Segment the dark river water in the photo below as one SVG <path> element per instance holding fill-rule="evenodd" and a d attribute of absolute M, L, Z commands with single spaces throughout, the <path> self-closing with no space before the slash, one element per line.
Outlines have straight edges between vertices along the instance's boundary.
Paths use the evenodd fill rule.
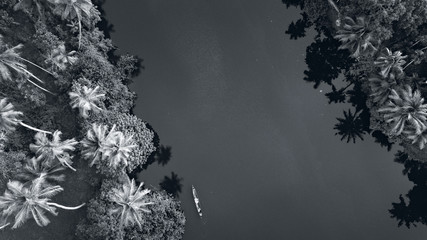
<path fill-rule="evenodd" d="M 114 25 L 113 41 L 121 53 L 135 54 L 144 59 L 145 69 L 131 87 L 139 95 L 135 113 L 153 126 L 159 136 L 162 145 L 171 147 L 171 160 L 164 166 L 154 163 L 139 176 L 141 180 L 154 187 L 173 172 L 181 179 L 182 191 L 178 194 L 187 218 L 184 240 L 213 239 L 426 239 L 427 230 L 424 224 L 415 228 L 397 227 L 397 220 L 390 218 L 389 210 L 400 195 L 407 192 L 413 185 L 402 173 L 403 166 L 393 161 L 394 148 L 390 153 L 367 136 L 363 142 L 347 144 L 334 135 L 333 127 L 337 119 L 348 106 L 344 104 L 329 105 L 323 93 L 331 89 L 323 84 L 317 89 L 303 81 L 305 49 L 313 40 L 314 32 L 309 32 L 305 38 L 294 41 L 284 33 L 291 21 L 299 18 L 300 11 L 295 8 L 286 9 L 280 0 L 143 0 L 109 1 L 104 5 L 108 21 Z M 203 220 L 198 217 L 191 194 L 192 183 L 198 190 L 204 214 Z"/>

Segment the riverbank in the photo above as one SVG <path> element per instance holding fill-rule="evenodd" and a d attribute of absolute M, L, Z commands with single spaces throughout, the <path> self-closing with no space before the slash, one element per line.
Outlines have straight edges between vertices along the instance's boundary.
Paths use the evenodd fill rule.
<path fill-rule="evenodd" d="M 113 237 L 113 226 L 117 227 L 123 239 L 135 235 L 134 239 L 151 238 L 162 235 L 180 239 L 184 230 L 185 218 L 177 200 L 163 192 L 145 190 L 148 213 L 137 211 L 138 219 L 121 222 L 121 217 L 112 211 L 120 207 L 110 191 L 132 186 L 126 181 L 134 170 L 144 167 L 158 146 L 155 140 L 155 133 L 146 123 L 131 113 L 137 95 L 130 91 L 127 85 L 139 70 L 138 59 L 130 55 L 113 55 L 113 44 L 98 27 L 101 17 L 97 7 L 87 0 L 73 2 L 51 1 L 44 2 L 3 0 L 0 4 L 0 33 L 2 37 L 0 58 L 1 86 L 0 94 L 15 110 L 23 113 L 14 113 L 6 105 L 2 110 L 2 165 L 1 188 L 7 192 L 0 199 L 3 219 L 10 224 L 0 234 L 1 239 L 89 239 Z M 74 206 L 85 202 L 85 206 L 75 211 L 56 209 L 58 216 L 51 215 L 47 206 L 43 205 L 43 192 L 55 187 L 57 191 L 48 196 L 48 201 Z M 26 196 L 24 200 L 18 199 L 13 209 L 8 208 L 7 196 L 14 197 L 20 194 Z M 38 133 L 16 125 L 21 122 L 55 134 Z M 34 168 L 29 179 L 26 170 L 34 156 Z M 22 190 L 13 190 L 9 180 L 15 180 L 14 184 L 22 184 Z M 23 212 L 29 198 L 37 203 Z M 141 228 L 136 224 L 142 216 L 145 225 Z M 101 188 L 107 184 L 111 188 Z M 12 224 L 19 228 L 11 229 Z"/>

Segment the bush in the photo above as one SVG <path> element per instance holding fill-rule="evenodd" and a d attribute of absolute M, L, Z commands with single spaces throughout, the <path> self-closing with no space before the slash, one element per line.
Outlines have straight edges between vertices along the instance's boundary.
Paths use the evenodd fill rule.
<path fill-rule="evenodd" d="M 27 157 L 25 153 L 21 152 L 9 151 L 11 152 L 0 152 L 0 186 L 4 187 L 8 181 L 14 177 L 19 171 L 22 167 L 22 163 L 26 161 L 27 161 Z"/>

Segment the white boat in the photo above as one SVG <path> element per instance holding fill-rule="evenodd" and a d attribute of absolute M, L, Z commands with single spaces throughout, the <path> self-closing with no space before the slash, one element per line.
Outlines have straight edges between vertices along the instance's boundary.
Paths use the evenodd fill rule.
<path fill-rule="evenodd" d="M 200 217 L 202 217 L 202 211 L 200 205 L 200 201 L 198 197 L 197 192 L 194 186 L 192 184 L 192 192 L 194 200 L 196 207 L 197 210 Z"/>

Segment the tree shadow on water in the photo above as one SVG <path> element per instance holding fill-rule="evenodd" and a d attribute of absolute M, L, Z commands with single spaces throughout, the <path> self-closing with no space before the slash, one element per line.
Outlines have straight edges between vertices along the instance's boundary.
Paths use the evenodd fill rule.
<path fill-rule="evenodd" d="M 404 195 L 400 194 L 398 202 L 392 203 L 392 207 L 389 211 L 391 218 L 395 218 L 398 222 L 398 227 L 404 225 L 408 228 L 417 226 L 417 224 L 427 224 L 427 164 L 409 159 L 408 155 L 399 150 L 395 156 L 395 161 L 404 165 L 403 174 L 407 176 L 409 180 L 416 185 Z"/>
<path fill-rule="evenodd" d="M 184 178 L 179 178 L 177 174 L 173 172 L 171 172 L 171 177 L 167 176 L 165 176 L 163 180 L 159 183 L 160 187 L 168 193 L 174 195 L 172 196 L 178 197 L 182 190 L 182 186 L 183 186 L 181 182 L 183 179 Z"/>
<path fill-rule="evenodd" d="M 342 141 L 351 142 L 356 143 L 357 140 L 364 140 L 364 135 L 370 134 L 376 142 L 390 151 L 393 145 L 390 141 L 390 137 L 379 130 L 375 130 L 371 129 L 371 113 L 370 109 L 366 104 L 369 97 L 366 92 L 366 79 L 360 78 L 360 74 L 357 69 L 349 69 L 357 61 L 350 57 L 348 51 L 338 49 L 340 45 L 339 41 L 333 37 L 327 28 L 314 28 L 318 32 L 313 41 L 306 49 L 305 60 L 308 69 L 304 73 L 304 81 L 312 84 L 316 90 L 321 84 L 323 88 L 331 87 L 331 91 L 325 94 L 329 104 L 336 103 L 334 104 L 350 103 L 354 108 L 343 110 L 343 117 L 338 117 L 337 122 L 333 127 L 336 132 L 335 135 L 339 135 Z M 396 202 L 391 203 L 392 207 L 389 211 L 391 218 L 396 219 L 399 227 L 404 225 L 408 228 L 417 226 L 419 224 L 427 225 L 427 162 L 414 161 L 408 158 L 408 155 L 399 150 L 395 155 L 395 162 L 402 164 L 404 167 L 403 173 L 415 185 L 405 194 L 401 194 Z M 291 39 L 297 39 L 305 36 L 307 28 L 313 25 L 303 13 L 300 19 L 290 24 L 286 33 L 289 34 Z M 302 8 L 304 1 L 296 0 L 281 0 L 288 7 L 293 6 Z M 417 85 L 417 83 L 422 83 L 414 76 L 414 80 L 418 89 L 427 89 L 427 84 Z M 343 84 L 334 82 L 339 78 L 344 77 Z M 342 85 L 345 87 L 337 87 Z"/>
<path fill-rule="evenodd" d="M 154 157 L 156 162 L 160 165 L 165 166 L 170 160 L 172 156 L 171 147 L 172 146 L 168 146 L 160 145 L 160 146 Z"/>
<path fill-rule="evenodd" d="M 302 18 L 296 21 L 295 23 L 292 21 L 288 28 L 288 29 L 285 33 L 290 35 L 290 39 L 295 39 L 295 40 L 299 38 L 307 36 L 306 35 L 306 29 L 313 25 L 312 24 L 308 19 L 308 15 L 305 13 L 301 13 Z"/>

